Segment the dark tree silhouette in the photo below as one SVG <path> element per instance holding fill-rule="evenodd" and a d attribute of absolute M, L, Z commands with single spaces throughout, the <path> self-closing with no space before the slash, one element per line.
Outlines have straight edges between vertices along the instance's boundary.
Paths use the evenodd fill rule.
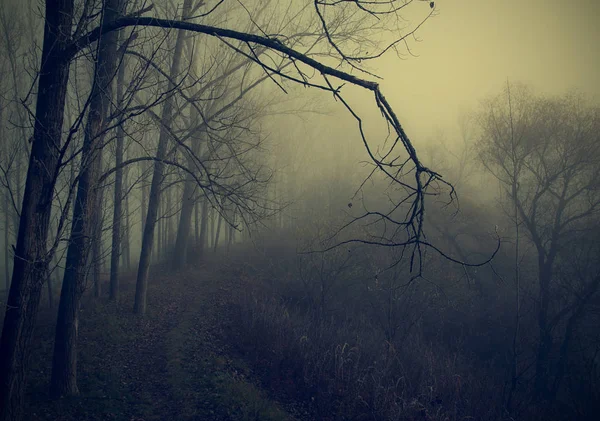
<path fill-rule="evenodd" d="M 539 398 L 554 400 L 561 374 L 554 375 L 552 354 L 557 345 L 568 346 L 573 327 L 567 328 L 564 334 L 559 334 L 557 328 L 563 323 L 572 324 L 571 320 L 581 317 L 581 309 L 598 290 L 598 278 L 593 276 L 575 289 L 570 278 L 557 276 L 556 270 L 561 260 L 568 259 L 569 245 L 583 228 L 597 224 L 597 216 L 600 209 L 600 144 L 597 139 L 600 128 L 600 110 L 588 105 L 580 95 L 569 95 L 559 98 L 536 97 L 528 87 L 509 84 L 503 94 L 484 104 L 479 117 L 482 133 L 478 146 L 483 164 L 500 182 L 506 196 L 516 211 L 517 224 L 522 224 L 537 253 L 537 286 L 536 307 L 538 331 L 535 371 L 535 390 Z M 565 301 L 565 291 L 571 291 Z"/>

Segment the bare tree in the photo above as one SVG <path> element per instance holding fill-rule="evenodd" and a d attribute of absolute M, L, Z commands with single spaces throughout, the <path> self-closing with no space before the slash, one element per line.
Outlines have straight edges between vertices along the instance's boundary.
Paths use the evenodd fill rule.
<path fill-rule="evenodd" d="M 163 105 L 161 119 L 161 127 L 149 196 L 147 215 L 146 215 L 136 283 L 136 291 L 134 307 L 135 313 L 144 314 L 146 310 L 148 275 L 154 238 L 154 230 L 157 220 L 161 189 L 161 185 L 163 181 L 165 163 L 163 162 L 167 155 L 170 134 L 168 130 L 173 118 L 173 96 L 168 96 Z M 172 81 L 180 74 L 183 47 L 185 42 L 185 33 L 180 30 L 177 34 L 169 76 L 169 90 L 175 89 Z M 183 22 L 188 16 L 191 11 L 192 0 L 185 0 L 181 14 Z"/>
<path fill-rule="evenodd" d="M 122 244 L 123 229 L 121 224 L 122 218 L 123 189 L 124 169 L 121 165 L 123 161 L 124 151 L 125 132 L 124 122 L 117 127 L 116 140 L 115 162 L 117 169 L 115 173 L 115 180 L 113 206 L 113 211 L 112 234 L 110 280 L 110 292 L 109 296 L 111 300 L 118 301 L 119 297 L 119 272 Z M 121 110 L 124 106 L 125 72 L 126 65 L 124 57 L 118 69 L 116 84 L 116 102 L 118 110 Z M 124 51 L 127 46 L 129 40 L 127 38 L 119 48 Z M 128 208 L 125 213 L 128 214 Z"/>
<path fill-rule="evenodd" d="M 92 237 L 99 234 L 97 228 L 100 223 L 101 210 L 97 208 L 99 191 L 97 183 L 101 171 L 102 141 L 106 130 L 108 113 L 111 100 L 111 86 L 116 72 L 117 58 L 117 32 L 105 34 L 99 41 L 98 56 L 95 67 L 94 79 L 89 101 L 89 111 L 82 153 L 82 160 L 73 215 L 73 219 L 59 306 L 54 349 L 51 388 L 52 394 L 56 396 L 75 395 L 79 393 L 77 382 L 77 352 L 78 324 L 80 299 L 84 288 L 86 266 Z M 107 0 L 103 9 L 103 22 L 111 22 L 121 13 L 121 0 Z"/>
<path fill-rule="evenodd" d="M 45 29 L 36 110 L 36 118 L 18 231 L 11 284 L 0 344 L 0 420 L 19 420 L 22 414 L 27 360 L 42 287 L 47 275 L 48 257 L 46 248 L 54 186 L 54 181 L 59 162 L 59 150 L 70 59 L 65 50 L 71 41 L 70 35 L 73 9 L 73 2 L 69 0 L 47 0 L 45 12 Z"/>
<path fill-rule="evenodd" d="M 552 386 L 552 378 L 559 382 L 559 378 L 552 375 L 555 371 L 552 355 L 557 344 L 568 340 L 568 334 L 558 334 L 560 325 L 576 315 L 597 289 L 593 276 L 586 284 L 574 290 L 569 279 L 558 277 L 556 271 L 569 248 L 569 238 L 584 227 L 594 223 L 600 209 L 600 143 L 597 138 L 600 127 L 600 112 L 598 107 L 588 105 L 581 96 L 572 94 L 557 98 L 536 97 L 529 88 L 509 84 L 503 94 L 487 102 L 480 112 L 479 121 L 482 131 L 478 146 L 483 164 L 498 180 L 515 211 L 515 223 L 522 225 L 536 251 L 537 273 L 536 315 L 538 330 L 534 385 L 537 396 L 546 399 L 554 399 L 557 387 Z M 566 301 L 562 297 L 565 291 L 571 291 Z"/>

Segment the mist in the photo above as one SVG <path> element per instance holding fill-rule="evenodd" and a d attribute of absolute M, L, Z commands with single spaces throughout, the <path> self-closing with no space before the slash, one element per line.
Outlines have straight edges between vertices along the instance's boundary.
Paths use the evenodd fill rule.
<path fill-rule="evenodd" d="M 0 4 L 0 283 L 0 421 L 39 420 L 529 420 L 596 419 L 599 410 L 600 218 L 600 51 L 599 4 L 593 0 L 506 2 L 408 0 L 335 2 L 295 0 L 274 1 L 7 0 Z"/>

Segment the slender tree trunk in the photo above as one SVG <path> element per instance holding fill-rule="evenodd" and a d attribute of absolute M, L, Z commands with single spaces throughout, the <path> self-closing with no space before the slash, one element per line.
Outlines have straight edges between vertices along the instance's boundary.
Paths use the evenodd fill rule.
<path fill-rule="evenodd" d="M 553 344 L 553 339 L 552 334 L 548 325 L 549 290 L 552 273 L 552 262 L 540 254 L 539 275 L 540 289 L 538 307 L 538 323 L 539 339 L 536 358 L 536 373 L 534 385 L 536 394 L 538 398 L 545 399 L 549 398 L 549 373 L 550 355 Z"/>
<path fill-rule="evenodd" d="M 114 196 L 113 217 L 112 233 L 111 256 L 110 283 L 110 288 L 109 299 L 113 301 L 118 301 L 119 291 L 119 268 L 121 253 L 121 240 L 122 226 L 121 222 L 122 216 L 122 202 L 123 168 L 120 167 L 123 161 L 125 131 L 122 123 L 117 127 L 116 144 L 116 164 L 117 170 L 115 174 Z M 125 62 L 121 62 L 120 66 L 117 73 L 117 105 L 120 110 L 123 106 L 125 67 Z"/>
<path fill-rule="evenodd" d="M 88 118 L 82 151 L 82 162 L 73 214 L 73 218 L 58 313 L 51 379 L 51 394 L 56 397 L 78 394 L 77 377 L 77 346 L 80 299 L 85 285 L 86 262 L 89 254 L 91 236 L 95 233 L 95 222 L 99 221 L 98 194 L 97 182 L 101 168 L 101 148 L 105 121 L 110 103 L 111 84 L 115 74 L 116 60 L 116 32 L 105 35 L 100 41 L 100 45 L 91 94 Z M 107 0 L 103 10 L 105 22 L 109 22 L 119 15 L 120 0 Z"/>
<path fill-rule="evenodd" d="M 200 233 L 200 223 L 199 219 L 200 215 L 199 210 L 199 206 L 200 206 L 198 201 L 195 201 L 194 205 L 194 209 L 195 239 L 195 244 L 197 249 L 199 245 Z"/>
<path fill-rule="evenodd" d="M 154 247 L 154 261 L 160 261 L 161 255 L 163 235 L 164 224 L 164 220 L 162 217 L 164 214 L 164 205 L 161 200 L 157 206 L 157 234 Z"/>
<path fill-rule="evenodd" d="M 210 226 L 210 236 L 208 240 L 208 242 L 210 247 L 214 247 L 215 229 L 216 225 L 215 214 L 216 213 L 214 208 L 211 208 L 209 212 L 210 212 L 209 218 Z"/>
<path fill-rule="evenodd" d="M 168 253 L 169 247 L 169 229 L 171 220 L 170 215 L 170 204 L 171 187 L 168 187 L 165 192 L 164 208 L 163 231 L 163 247 L 161 248 L 163 261 L 167 260 Z M 168 176 L 165 180 L 166 184 L 170 183 Z"/>
<path fill-rule="evenodd" d="M 48 262 L 46 243 L 48 235 L 55 181 L 54 176 L 57 170 L 69 68 L 69 61 L 62 52 L 70 40 L 73 9 L 73 0 L 46 0 L 45 22 L 34 130 L 20 217 L 13 267 L 13 272 L 0 344 L 0 421 L 21 420 L 23 410 L 25 379 L 28 367 L 32 335 L 38 309 L 42 285 L 47 276 Z"/>
<path fill-rule="evenodd" d="M 165 257 L 167 245 L 166 243 L 167 231 L 167 212 L 166 195 L 162 194 L 168 192 L 164 190 L 161 194 L 161 201 L 159 209 L 159 219 L 161 227 L 159 239 L 157 243 L 157 257 L 159 262 L 163 261 Z M 163 177 L 163 185 L 167 182 Z"/>
<path fill-rule="evenodd" d="M 141 222 L 142 220 L 141 229 L 142 227 L 141 234 L 143 238 L 146 223 L 147 207 L 147 183 L 146 176 L 147 175 L 146 168 L 146 162 L 142 161 L 140 164 L 142 169 L 141 186 L 142 193 L 141 206 Z"/>
<path fill-rule="evenodd" d="M 17 146 L 17 150 L 14 159 L 15 167 L 14 188 L 15 186 L 14 197 L 15 203 L 19 203 L 21 199 L 21 183 L 22 169 L 24 157 L 21 156 L 22 147 L 26 148 L 27 144 L 28 134 L 26 128 L 28 122 L 24 114 L 25 108 L 17 105 L 16 110 L 17 119 L 21 135 L 20 142 Z M 7 50 L 7 57 L 10 64 L 10 72 L 12 77 L 13 87 L 13 99 L 15 104 L 19 104 L 21 99 L 19 93 L 19 71 L 17 65 L 18 58 L 17 54 L 17 50 L 13 44 L 9 42 L 6 44 Z M 15 212 L 15 226 L 18 226 L 18 216 Z"/>
<path fill-rule="evenodd" d="M 93 230 L 93 234 L 91 239 L 92 245 L 92 263 L 94 287 L 94 296 L 97 298 L 101 296 L 101 274 L 103 265 L 102 246 L 102 231 L 104 218 L 103 213 L 103 190 L 101 189 L 97 194 L 95 210 L 92 220 Z M 101 163 L 101 158 L 99 158 L 99 159 Z"/>
<path fill-rule="evenodd" d="M 202 200 L 202 208 L 201 217 L 200 232 L 198 253 L 201 257 L 203 254 L 205 249 L 206 249 L 208 233 L 208 200 L 205 196 Z"/>
<path fill-rule="evenodd" d="M 4 255 L 5 277 L 5 285 L 7 293 L 10 287 L 10 279 L 9 275 L 10 265 L 10 255 L 9 251 L 10 243 L 10 232 L 9 234 L 10 226 L 10 210 L 9 193 L 6 189 L 4 196 L 4 209 L 5 213 L 4 218 Z"/>
<path fill-rule="evenodd" d="M 227 224 L 224 228 L 224 239 L 227 252 L 228 250 L 229 252 L 230 231 L 230 226 L 228 225 Z"/>
<path fill-rule="evenodd" d="M 227 251 L 229 252 L 233 243 L 234 239 L 235 231 L 234 227 L 236 214 L 234 213 L 232 217 L 232 225 L 228 226 L 228 232 Z"/>
<path fill-rule="evenodd" d="M 517 206 L 515 201 L 514 207 L 515 229 L 516 238 L 515 239 L 515 252 L 514 259 L 515 281 L 516 294 L 515 311 L 515 326 L 513 336 L 511 370 L 511 385 L 508 396 L 507 403 L 508 410 L 510 410 L 512 405 L 512 399 L 516 390 L 519 373 L 518 372 L 518 357 L 519 355 L 518 348 L 521 318 L 521 298 L 520 291 L 521 287 L 520 282 L 520 243 L 519 216 Z M 513 198 L 517 198 L 516 191 L 516 185 L 513 185 Z"/>
<path fill-rule="evenodd" d="M 195 199 L 196 193 L 196 183 L 193 177 L 188 174 L 185 181 L 182 196 L 182 207 L 180 215 L 172 262 L 173 268 L 180 269 L 184 266 L 187 260 L 187 254 L 190 241 L 189 242 L 191 227 L 192 212 L 196 209 L 195 227 L 196 237 L 198 234 L 197 208 Z M 199 157 L 201 137 L 193 139 L 191 148 L 193 154 Z M 188 155 L 188 167 L 193 169 L 194 165 L 192 157 Z M 199 119 L 195 122 L 199 124 Z"/>
<path fill-rule="evenodd" d="M 9 275 L 10 263 L 9 264 L 10 256 L 9 252 L 10 234 L 10 217 L 11 213 L 10 208 L 10 201 L 8 188 L 6 188 L 4 192 L 4 201 L 3 205 L 4 213 L 4 262 L 5 288 L 8 293 L 10 285 Z M 0 150 L 7 155 L 8 150 L 8 146 L 3 136 L 4 134 L 2 129 L 3 121 L 3 112 L 5 108 L 4 104 L 0 102 L 0 142 L 2 142 L 2 147 Z"/>
<path fill-rule="evenodd" d="M 173 255 L 173 261 L 172 265 L 174 269 L 182 269 L 187 260 L 187 255 L 189 240 L 189 236 L 191 225 L 192 212 L 194 207 L 195 181 L 189 174 L 185 181 L 182 198 L 182 208 L 178 228 L 176 242 Z"/>
<path fill-rule="evenodd" d="M 58 266 L 57 266 L 54 271 L 54 272 L 50 278 L 49 276 L 48 283 L 49 308 L 54 308 L 55 304 L 54 303 L 54 285 L 59 285 L 60 280 L 59 277 L 59 270 Z"/>
<path fill-rule="evenodd" d="M 52 309 L 54 306 L 53 287 L 52 289 L 53 275 L 54 277 L 58 268 L 55 268 L 53 272 L 48 278 L 47 283 L 48 303 L 50 309 Z"/>
<path fill-rule="evenodd" d="M 172 206 L 171 201 L 172 191 L 172 187 L 168 187 L 166 193 L 165 213 L 166 217 L 165 219 L 164 242 L 164 247 L 163 258 L 167 258 L 168 252 L 170 248 L 171 242 L 171 229 L 172 223 L 171 210 Z M 170 181 L 167 177 L 167 182 L 171 182 Z"/>
<path fill-rule="evenodd" d="M 282 188 L 282 192 L 279 196 L 282 204 L 284 200 L 281 200 L 284 196 L 285 192 L 286 192 L 285 187 L 287 184 L 286 180 L 287 180 L 285 174 L 282 174 L 282 182 L 281 180 Z M 283 209 L 279 211 L 277 216 L 278 220 L 278 225 L 280 229 L 284 229 L 284 216 Z"/>
<path fill-rule="evenodd" d="M 154 162 L 154 169 L 150 191 L 147 216 L 142 241 L 137 277 L 134 311 L 139 314 L 145 314 L 147 302 L 147 291 L 148 277 L 154 234 L 154 230 L 157 218 L 158 208 L 160 197 L 160 191 L 164 173 L 164 164 L 161 160 L 165 158 L 169 139 L 169 134 L 165 127 L 170 127 L 172 122 L 173 114 L 173 97 L 169 96 L 164 102 L 161 117 L 162 121 L 156 157 L 159 159 Z M 170 76 L 171 80 L 177 77 L 180 71 L 182 52 L 185 41 L 186 34 L 182 31 L 178 31 L 170 72 Z M 182 14 L 182 18 L 187 17 L 191 7 L 191 0 L 184 0 Z M 173 89 L 172 82 L 169 82 L 169 88 Z"/>
<path fill-rule="evenodd" d="M 125 226 L 122 232 L 122 240 L 121 242 L 123 250 L 124 258 L 124 263 L 128 272 L 131 268 L 131 249 L 130 228 L 129 195 L 126 195 L 124 200 L 125 208 Z M 128 187 L 128 181 L 126 176 L 124 179 L 124 188 L 127 189 Z"/>
<path fill-rule="evenodd" d="M 579 303 L 573 313 L 569 318 L 565 328 L 565 334 L 561 346 L 557 366 L 556 375 L 550 393 L 551 399 L 554 400 L 558 393 L 565 374 L 567 371 L 567 367 L 571 342 L 573 341 L 577 324 L 585 314 L 584 310 L 589 302 L 594 298 L 600 286 L 600 275 L 594 278 L 578 299 Z"/>
<path fill-rule="evenodd" d="M 549 396 L 551 401 L 555 399 L 563 379 L 567 364 L 570 345 L 575 331 L 576 324 L 583 314 L 585 306 L 581 305 L 572 315 L 567 323 L 565 330 L 565 336 L 561 344 L 557 367 L 556 374 L 552 387 L 549 392 Z"/>
<path fill-rule="evenodd" d="M 222 222 L 223 219 L 221 215 L 217 213 L 218 224 L 217 225 L 216 234 L 214 238 L 213 251 L 214 252 L 218 251 L 217 250 L 219 239 Z"/>

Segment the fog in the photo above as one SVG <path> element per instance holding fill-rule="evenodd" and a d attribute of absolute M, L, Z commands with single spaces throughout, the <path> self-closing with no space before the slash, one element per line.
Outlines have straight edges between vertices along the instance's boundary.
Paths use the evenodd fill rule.
<path fill-rule="evenodd" d="M 600 76 L 596 70 L 600 62 L 600 53 L 597 47 L 600 31 L 596 22 L 600 12 L 600 5 L 594 1 L 579 0 L 569 3 L 537 0 L 524 2 L 513 0 L 497 2 L 462 1 L 439 1 L 439 15 L 427 23 L 419 33 L 420 42 L 411 44 L 411 48 L 416 57 L 408 57 L 400 62 L 388 55 L 379 68 L 388 95 L 402 113 L 404 121 L 411 133 L 427 133 L 431 126 L 451 127 L 455 125 L 457 113 L 470 111 L 484 97 L 497 93 L 507 80 L 529 84 L 541 91 L 556 95 L 575 88 L 597 98 L 600 94 Z"/>
<path fill-rule="evenodd" d="M 0 421 L 67 419 L 168 420 L 530 420 L 595 419 L 598 413 L 600 370 L 600 240 L 600 3 L 592 0 L 556 1 L 395 0 L 391 1 L 127 0 L 7 0 L 0 4 L 0 293 L 2 332 L 0 343 Z"/>

